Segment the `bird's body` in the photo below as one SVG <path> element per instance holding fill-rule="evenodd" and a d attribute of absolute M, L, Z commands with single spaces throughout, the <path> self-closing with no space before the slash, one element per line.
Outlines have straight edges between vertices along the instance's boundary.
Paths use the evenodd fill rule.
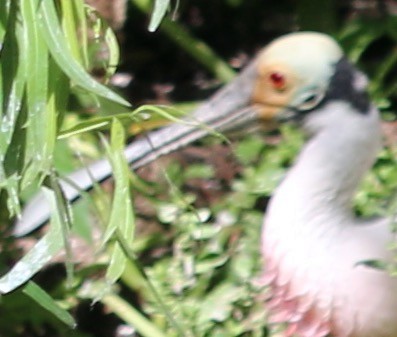
<path fill-rule="evenodd" d="M 397 337 L 397 279 L 389 275 L 387 271 L 372 268 L 362 263 L 369 260 L 392 261 L 394 252 L 388 248 L 393 241 L 389 219 L 362 220 L 355 217 L 351 205 L 353 196 L 363 176 L 372 165 L 381 144 L 380 122 L 377 109 L 371 105 L 362 104 L 362 110 L 346 99 L 350 90 L 364 93 L 364 86 L 357 80 L 336 99 L 325 101 L 320 109 L 312 112 L 302 122 L 302 127 L 308 133 L 309 138 L 296 162 L 272 197 L 264 223 L 262 238 L 262 247 L 265 263 L 264 280 L 270 287 L 272 297 L 268 304 L 273 322 L 287 322 L 286 336 L 321 337 L 330 335 L 336 337 Z M 352 76 L 361 76 L 358 72 Z"/>
<path fill-rule="evenodd" d="M 387 272 L 369 267 L 359 262 L 377 259 L 391 261 L 393 252 L 387 249 L 392 240 L 388 219 L 362 220 L 354 218 L 351 208 L 351 199 L 362 176 L 372 163 L 379 145 L 379 123 L 375 109 L 370 113 L 374 116 L 362 115 L 352 112 L 350 121 L 346 123 L 346 111 L 350 107 L 335 103 L 328 107 L 330 114 L 343 113 L 344 123 L 331 125 L 309 140 L 292 169 L 275 193 L 269 206 L 263 232 L 263 251 L 266 263 L 265 270 L 274 294 L 273 303 L 274 320 L 291 322 L 290 331 L 304 337 L 326 336 L 331 331 L 335 336 L 376 337 L 388 337 L 397 336 L 397 279 L 389 276 Z"/>

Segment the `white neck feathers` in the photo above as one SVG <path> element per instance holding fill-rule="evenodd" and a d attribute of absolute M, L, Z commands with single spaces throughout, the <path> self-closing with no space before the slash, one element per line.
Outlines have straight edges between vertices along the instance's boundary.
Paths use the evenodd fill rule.
<path fill-rule="evenodd" d="M 287 226 L 318 224 L 316 220 L 332 225 L 347 217 L 351 220 L 351 200 L 363 176 L 372 165 L 381 144 L 381 135 L 378 111 L 374 108 L 364 114 L 356 111 L 349 105 L 343 102 L 332 102 L 318 112 L 313 112 L 313 116 L 307 116 L 307 120 L 303 127 L 311 136 L 297 159 L 296 163 L 290 171 L 275 193 L 270 204 L 268 216 L 270 222 L 283 223 Z"/>

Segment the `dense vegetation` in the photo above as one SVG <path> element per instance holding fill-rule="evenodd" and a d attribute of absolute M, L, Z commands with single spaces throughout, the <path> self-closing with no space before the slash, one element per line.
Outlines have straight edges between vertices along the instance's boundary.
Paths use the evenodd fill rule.
<path fill-rule="evenodd" d="M 197 337 L 255 337 L 277 335 L 277 329 L 267 325 L 264 303 L 266 292 L 257 282 L 262 266 L 259 251 L 259 233 L 268 198 L 300 148 L 303 139 L 297 130 L 287 126 L 276 134 L 251 133 L 227 143 L 221 137 L 210 137 L 132 173 L 120 154 L 126 139 L 132 140 L 141 133 L 189 111 L 223 84 L 231 80 L 262 46 L 276 36 L 295 30 L 315 30 L 330 33 L 343 45 L 349 58 L 370 75 L 370 93 L 387 119 L 388 143 L 356 198 L 356 212 L 363 215 L 383 214 L 395 210 L 394 194 L 397 186 L 393 131 L 397 96 L 397 17 L 392 2 L 371 0 L 353 1 L 312 1 L 209 0 L 191 1 L 131 0 L 125 10 L 121 1 L 112 1 L 115 11 L 97 12 L 81 0 L 1 0 L 0 5 L 0 79 L 2 115 L 0 122 L 0 225 L 1 229 L 0 284 L 0 336 L 133 336 L 156 337 L 186 336 Z M 59 191 L 59 179 L 77 167 L 106 155 L 117 168 L 114 181 L 96 187 L 74 206 L 72 214 Z M 54 207 L 50 225 L 27 237 L 16 238 L 11 235 L 13 223 L 23 204 L 41 186 Z M 127 78 L 126 86 L 118 87 L 116 79 Z M 116 33 L 101 19 L 101 15 L 108 18 Z M 164 104 L 174 109 L 157 109 Z M 98 5 L 99 1 L 86 1 Z"/>

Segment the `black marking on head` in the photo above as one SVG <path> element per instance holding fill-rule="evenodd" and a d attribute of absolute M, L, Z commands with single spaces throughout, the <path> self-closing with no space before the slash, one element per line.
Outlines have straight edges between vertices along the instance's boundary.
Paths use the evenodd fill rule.
<path fill-rule="evenodd" d="M 369 111 L 370 105 L 370 100 L 365 87 L 359 88 L 355 84 L 359 78 L 363 76 L 346 58 L 343 58 L 335 64 L 335 72 L 331 79 L 328 89 L 323 101 L 319 104 L 322 105 L 330 101 L 337 100 L 342 100 L 352 105 L 359 113 L 365 114 Z"/>
<path fill-rule="evenodd" d="M 320 109 L 330 102 L 335 100 L 342 101 L 349 103 L 361 114 L 367 114 L 370 109 L 370 101 L 365 85 L 357 85 L 359 80 L 364 80 L 365 76 L 350 63 L 346 58 L 343 58 L 335 64 L 335 70 L 323 99 L 318 104 L 307 110 L 302 110 L 296 107 L 288 107 L 289 110 L 293 111 L 294 119 L 301 119 L 312 112 Z"/>

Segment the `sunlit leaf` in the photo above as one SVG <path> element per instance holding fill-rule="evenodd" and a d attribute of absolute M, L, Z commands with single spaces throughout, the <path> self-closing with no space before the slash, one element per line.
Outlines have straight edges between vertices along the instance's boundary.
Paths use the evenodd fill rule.
<path fill-rule="evenodd" d="M 52 211 L 52 225 L 50 229 L 33 247 L 21 260 L 17 262 L 11 270 L 0 279 L 0 294 L 7 294 L 28 281 L 50 261 L 54 255 L 58 253 L 64 245 L 64 242 L 59 238 L 62 238 L 62 228 L 61 223 L 62 219 L 57 211 L 57 203 L 55 193 L 44 186 L 43 190 L 50 203 Z"/>
<path fill-rule="evenodd" d="M 148 29 L 150 32 L 154 32 L 157 29 L 165 15 L 170 4 L 170 0 L 155 0 L 153 12 L 151 18 Z"/>

